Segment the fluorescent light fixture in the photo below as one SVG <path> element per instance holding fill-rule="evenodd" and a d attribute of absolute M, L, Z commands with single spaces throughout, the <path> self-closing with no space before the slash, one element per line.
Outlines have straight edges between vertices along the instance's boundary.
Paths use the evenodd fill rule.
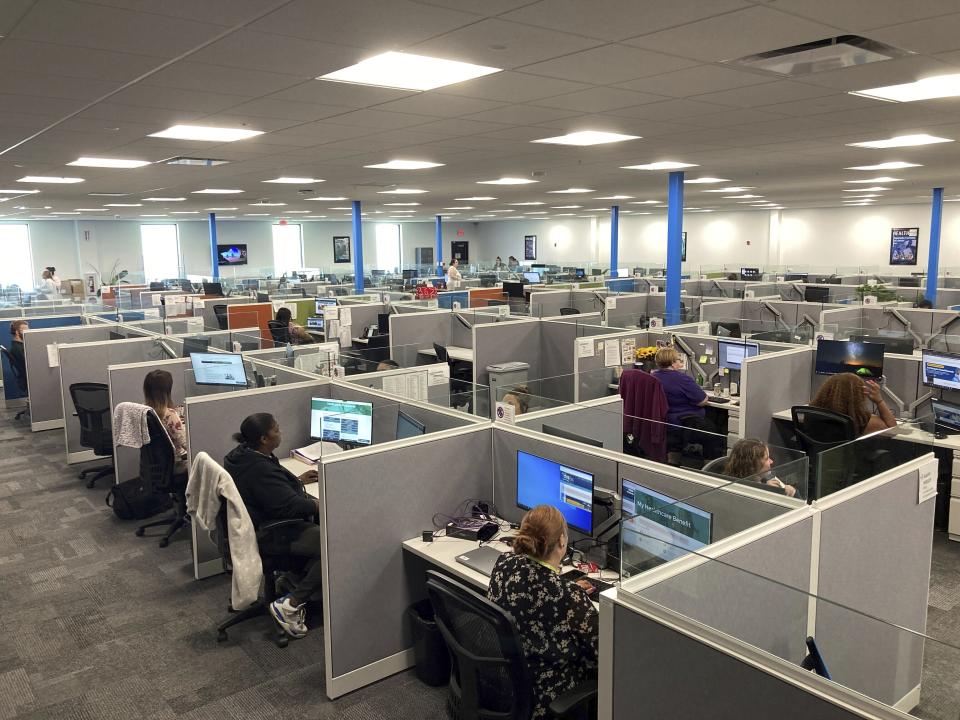
<path fill-rule="evenodd" d="M 227 160 L 208 158 L 202 158 L 182 156 L 177 156 L 161 161 L 163 164 L 172 165 L 183 165 L 192 166 L 211 167 L 231 163 Z"/>
<path fill-rule="evenodd" d="M 348 198 L 343 196 L 316 196 L 318 197 L 304 198 L 305 200 L 316 201 L 339 201 L 348 200 Z"/>
<path fill-rule="evenodd" d="M 696 164 L 687 163 L 676 161 L 660 161 L 652 163 L 627 166 L 620 166 L 621 169 L 644 170 L 656 171 L 659 170 L 673 170 L 699 166 Z"/>
<path fill-rule="evenodd" d="M 882 176 L 868 179 L 850 180 L 844 181 L 845 183 L 856 184 L 882 183 L 887 182 L 900 182 L 902 179 L 891 177 Z"/>
<path fill-rule="evenodd" d="M 867 141 L 855 143 L 848 143 L 846 146 L 878 149 L 904 147 L 920 146 L 939 143 L 952 142 L 954 140 L 928 135 L 930 134 L 915 134 L 899 136 L 881 140 Z"/>
<path fill-rule="evenodd" d="M 384 206 L 418 206 L 422 203 L 414 202 L 403 202 L 401 203 L 383 203 Z"/>
<path fill-rule="evenodd" d="M 0 189 L 0 195 L 5 194 L 19 195 L 34 194 L 41 192 L 40 190 L 32 189 L 24 189 L 20 190 L 10 189 Z"/>
<path fill-rule="evenodd" d="M 307 214 L 311 212 L 307 210 L 306 210 L 288 210 L 284 212 L 287 214 Z"/>
<path fill-rule="evenodd" d="M 52 215 L 77 215 L 82 214 L 78 211 L 55 211 L 50 213 Z"/>
<path fill-rule="evenodd" d="M 325 218 L 328 216 L 324 215 L 307 215 L 306 218 L 309 219 L 320 219 Z"/>
<path fill-rule="evenodd" d="M 554 217 L 571 217 L 575 216 L 575 213 L 558 213 L 553 216 Z"/>
<path fill-rule="evenodd" d="M 187 199 L 184 197 L 149 197 L 147 198 L 142 198 L 143 202 L 177 202 L 184 201 Z"/>
<path fill-rule="evenodd" d="M 765 197 L 761 195 L 747 194 L 741 194 L 743 195 L 724 196 L 724 199 L 745 199 L 760 198 Z"/>
<path fill-rule="evenodd" d="M 224 195 L 231 194 L 240 194 L 244 192 L 244 190 L 238 189 L 230 189 L 208 188 L 200 190 L 196 191 L 192 191 L 191 195 L 192 194 L 220 194 Z"/>
<path fill-rule="evenodd" d="M 536 183 L 540 181 L 525 178 L 507 177 L 502 177 L 495 180 L 477 181 L 478 184 L 503 185 L 523 185 Z"/>
<path fill-rule="evenodd" d="M 853 95 L 895 102 L 908 102 L 960 96 L 960 74 L 948 74 L 924 78 L 914 82 L 874 88 L 857 91 L 848 91 Z"/>
<path fill-rule="evenodd" d="M 531 202 L 524 202 L 508 203 L 508 205 L 513 206 L 537 206 L 544 205 L 544 202 L 533 201 Z"/>
<path fill-rule="evenodd" d="M 126 197 L 132 193 L 108 192 L 91 192 L 87 195 L 97 197 Z"/>
<path fill-rule="evenodd" d="M 353 208 L 350 206 L 339 206 L 337 207 L 331 207 L 327 209 L 329 210 L 350 210 Z"/>
<path fill-rule="evenodd" d="M 251 203 L 247 204 L 252 207 L 271 207 L 286 206 L 288 203 L 278 202 L 262 202 Z"/>
<path fill-rule="evenodd" d="M 494 213 L 510 213 L 515 212 L 514 210 L 510 209 L 500 209 L 496 210 L 492 210 L 489 212 Z"/>
<path fill-rule="evenodd" d="M 612 195 L 610 196 L 604 196 L 595 198 L 595 199 L 614 200 L 624 200 L 631 199 L 635 196 L 621 195 Z"/>
<path fill-rule="evenodd" d="M 645 200 L 641 201 L 635 201 L 628 204 L 651 205 L 658 205 L 662 204 L 662 201 L 654 200 Z"/>
<path fill-rule="evenodd" d="M 445 210 L 469 210 L 476 209 L 472 206 L 451 206 L 453 207 L 442 208 Z"/>
<path fill-rule="evenodd" d="M 168 217 L 168 215 L 166 214 L 140 214 L 139 217 L 149 218 L 152 217 Z"/>
<path fill-rule="evenodd" d="M 879 186 L 872 186 L 864 188 L 844 189 L 841 191 L 845 192 L 856 192 L 860 193 L 865 192 L 874 192 L 885 191 L 890 190 L 890 188 Z"/>
<path fill-rule="evenodd" d="M 579 205 L 566 205 L 564 206 L 551 206 L 551 209 L 577 209 L 583 207 Z"/>
<path fill-rule="evenodd" d="M 733 186 L 724 188 L 704 190 L 703 192 L 716 193 L 731 193 L 744 192 L 749 190 L 756 189 L 756 186 Z"/>
<path fill-rule="evenodd" d="M 289 177 L 279 177 L 274 179 L 263 181 L 265 183 L 290 184 L 311 184 L 325 182 L 323 179 L 315 178 Z"/>
<path fill-rule="evenodd" d="M 868 195 L 855 196 L 857 197 L 847 200 L 843 200 L 846 202 L 853 202 L 865 199 L 872 198 L 878 198 L 883 196 L 877 194 L 866 194 Z"/>
<path fill-rule="evenodd" d="M 428 190 L 409 188 L 395 188 L 395 189 L 384 191 L 378 191 L 378 194 L 395 194 L 399 195 L 414 194 L 424 194 L 429 192 Z"/>
<path fill-rule="evenodd" d="M 547 191 L 547 194 L 577 194 L 595 192 L 593 189 L 581 188 L 569 188 L 563 190 Z"/>
<path fill-rule="evenodd" d="M 152 163 L 150 161 L 123 159 L 108 158 L 88 157 L 81 157 L 76 160 L 67 164 L 68 166 L 89 167 L 105 168 L 128 169 L 143 167 Z"/>
<path fill-rule="evenodd" d="M 454 200 L 461 201 L 490 201 L 498 199 L 498 198 L 490 196 L 474 196 L 472 197 L 460 197 L 454 198 Z"/>
<path fill-rule="evenodd" d="M 66 177 L 36 176 L 25 176 L 18 179 L 17 182 L 32 183 L 67 184 L 79 183 L 84 181 L 84 178 Z"/>
<path fill-rule="evenodd" d="M 409 160 L 396 159 L 384 163 L 368 165 L 363 166 L 366 168 L 404 170 L 410 170 L 425 169 L 443 166 L 445 164 L 425 161 Z"/>
<path fill-rule="evenodd" d="M 429 90 L 500 72 L 500 68 L 490 67 L 426 56 L 391 51 L 380 54 L 343 69 L 317 77 L 320 80 L 422 91 Z"/>
<path fill-rule="evenodd" d="M 609 132 L 597 131 L 579 131 L 560 136 L 545 138 L 532 141 L 533 143 L 540 143 L 579 146 L 589 146 L 619 142 L 636 139 L 640 139 L 641 136 L 635 136 Z"/>
<path fill-rule="evenodd" d="M 530 212 L 525 212 L 524 215 L 543 215 L 548 214 L 547 211 L 528 211 Z"/>
<path fill-rule="evenodd" d="M 712 184 L 724 182 L 729 182 L 729 179 L 718 178 L 710 177 L 701 177 L 687 180 L 683 180 L 685 184 Z"/>
<path fill-rule="evenodd" d="M 246 213 L 243 215 L 248 216 L 254 216 L 258 217 L 263 216 L 269 216 L 269 213 Z"/>
<path fill-rule="evenodd" d="M 232 142 L 250 138 L 263 134 L 263 131 L 246 129 L 187 125 L 174 125 L 162 131 L 148 135 L 149 137 L 212 142 Z"/>
<path fill-rule="evenodd" d="M 890 170 L 905 169 L 915 167 L 922 167 L 922 165 L 914 163 L 910 163 L 901 161 L 893 161 L 873 165 L 855 166 L 844 168 L 850 170 L 870 171 L 879 170 Z"/>
<path fill-rule="evenodd" d="M 79 212 L 106 212 L 106 208 L 76 208 L 75 210 Z"/>
<path fill-rule="evenodd" d="M 104 208 L 105 207 L 140 207 L 143 205 L 139 203 L 116 203 L 114 204 L 105 204 Z"/>
<path fill-rule="evenodd" d="M 212 207 L 210 208 L 206 208 L 206 211 L 212 211 L 210 212 L 221 211 L 234 211 L 238 209 L 237 207 Z"/>
<path fill-rule="evenodd" d="M 199 211 L 172 211 L 171 214 L 199 214 Z"/>

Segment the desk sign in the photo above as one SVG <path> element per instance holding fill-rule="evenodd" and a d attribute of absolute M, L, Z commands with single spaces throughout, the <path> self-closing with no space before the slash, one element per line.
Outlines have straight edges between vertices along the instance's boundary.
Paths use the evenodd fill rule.
<path fill-rule="evenodd" d="M 649 294 L 658 294 L 660 291 L 659 287 L 651 284 L 649 288 Z"/>
<path fill-rule="evenodd" d="M 616 309 L 617 305 L 617 301 L 616 297 L 605 297 L 605 309 L 609 310 L 612 309 Z"/>
<path fill-rule="evenodd" d="M 648 330 L 659 330 L 663 328 L 663 322 L 662 318 L 656 317 L 650 317 L 649 322 Z"/>
<path fill-rule="evenodd" d="M 937 496 L 938 461 L 934 459 L 922 466 L 919 470 L 918 499 L 918 505 L 928 500 Z"/>
<path fill-rule="evenodd" d="M 515 421 L 515 409 L 512 404 L 498 401 L 496 404 L 496 409 L 495 413 L 497 421 L 505 422 L 513 425 Z"/>
<path fill-rule="evenodd" d="M 865 295 L 863 299 L 863 305 L 875 305 L 879 302 L 877 296 L 873 295 Z"/>
<path fill-rule="evenodd" d="M 755 296 L 755 291 L 753 290 L 745 290 L 744 293 L 744 298 L 747 299 L 753 299 Z"/>

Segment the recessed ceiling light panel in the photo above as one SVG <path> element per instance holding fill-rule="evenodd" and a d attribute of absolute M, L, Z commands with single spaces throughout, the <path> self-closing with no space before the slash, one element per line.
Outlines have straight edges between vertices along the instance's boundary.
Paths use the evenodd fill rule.
<path fill-rule="evenodd" d="M 854 143 L 848 143 L 847 146 L 877 149 L 920 146 L 940 143 L 953 142 L 953 140 L 922 133 L 924 134 L 917 134 L 898 136 L 886 139 L 860 142 Z"/>
<path fill-rule="evenodd" d="M 562 190 L 548 191 L 547 190 L 547 194 L 576 194 L 596 192 L 594 190 L 585 188 L 570 188 Z"/>
<path fill-rule="evenodd" d="M 195 166 L 210 167 L 228 164 L 232 161 L 221 159 L 203 158 L 193 157 L 179 156 L 166 159 L 162 161 L 163 164 L 172 165 L 180 165 Z"/>
<path fill-rule="evenodd" d="M 323 179 L 315 178 L 293 177 L 280 177 L 269 180 L 261 181 L 265 183 L 288 184 L 301 184 L 301 185 L 325 182 Z"/>
<path fill-rule="evenodd" d="M 691 167 L 696 167 L 699 165 L 675 161 L 660 161 L 652 163 L 627 166 L 621 166 L 621 169 L 644 170 L 654 171 L 661 170 L 673 170 Z"/>
<path fill-rule="evenodd" d="M 149 137 L 210 142 L 232 142 L 250 138 L 264 134 L 263 131 L 240 128 L 229 128 L 191 125 L 174 125 L 162 131 L 148 135 Z"/>
<path fill-rule="evenodd" d="M 445 164 L 425 161 L 409 160 L 402 160 L 398 159 L 384 163 L 368 165 L 363 166 L 366 168 L 383 169 L 408 170 L 426 169 L 443 166 Z"/>
<path fill-rule="evenodd" d="M 395 194 L 399 195 L 416 194 L 424 194 L 430 191 L 422 189 L 406 188 L 394 188 L 396 189 L 382 191 L 378 191 L 378 194 Z"/>
<path fill-rule="evenodd" d="M 149 197 L 147 198 L 142 198 L 143 202 L 177 202 L 184 201 L 187 199 L 184 197 Z"/>
<path fill-rule="evenodd" d="M 200 190 L 196 191 L 192 191 L 191 195 L 192 194 L 220 194 L 224 195 L 233 194 L 240 194 L 244 192 L 243 190 L 239 189 L 230 189 L 208 188 Z"/>
<path fill-rule="evenodd" d="M 545 138 L 531 141 L 537 143 L 579 146 L 589 146 L 627 141 L 627 140 L 640 139 L 640 136 L 635 136 L 609 132 L 597 131 L 579 131 L 560 136 Z"/>
<path fill-rule="evenodd" d="M 699 177 L 701 178 L 685 179 L 684 182 L 686 184 L 713 184 L 717 183 L 728 182 L 728 179 L 709 177 Z"/>
<path fill-rule="evenodd" d="M 498 198 L 490 196 L 474 196 L 472 197 L 460 197 L 454 198 L 454 200 L 461 201 L 488 201 L 497 200 Z"/>
<path fill-rule="evenodd" d="M 924 78 L 914 82 L 874 88 L 857 91 L 849 91 L 849 94 L 894 102 L 910 102 L 960 96 L 960 74 L 947 74 Z"/>
<path fill-rule="evenodd" d="M 873 165 L 855 166 L 844 168 L 850 170 L 870 171 L 885 170 L 891 170 L 904 169 L 916 167 L 923 167 L 920 164 L 897 161 L 892 161 Z"/>
<path fill-rule="evenodd" d="M 25 176 L 17 180 L 17 182 L 31 183 L 70 184 L 84 182 L 84 178 L 66 177 L 40 176 Z"/>
<path fill-rule="evenodd" d="M 525 178 L 509 177 L 502 177 L 495 180 L 477 181 L 477 184 L 504 185 L 523 185 L 536 183 L 540 181 Z"/>
<path fill-rule="evenodd" d="M 129 169 L 143 167 L 152 163 L 149 161 L 126 159 L 87 157 L 81 157 L 76 160 L 67 164 L 70 166 L 87 167 L 104 168 Z"/>
<path fill-rule="evenodd" d="M 372 57 L 340 70 L 320 76 L 316 79 L 320 80 L 422 91 L 429 90 L 500 72 L 500 68 L 490 67 L 426 56 L 391 51 Z"/>

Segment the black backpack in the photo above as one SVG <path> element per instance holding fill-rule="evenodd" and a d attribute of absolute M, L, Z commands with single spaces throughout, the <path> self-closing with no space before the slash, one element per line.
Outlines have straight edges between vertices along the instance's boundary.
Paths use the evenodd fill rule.
<path fill-rule="evenodd" d="M 167 510 L 173 505 L 168 494 L 149 490 L 146 484 L 138 477 L 114 485 L 106 495 L 105 500 L 106 505 L 112 508 L 117 517 L 122 520 L 145 519 Z"/>

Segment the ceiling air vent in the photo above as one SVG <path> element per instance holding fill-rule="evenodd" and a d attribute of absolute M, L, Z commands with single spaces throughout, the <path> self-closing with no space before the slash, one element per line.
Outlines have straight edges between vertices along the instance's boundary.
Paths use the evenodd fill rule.
<path fill-rule="evenodd" d="M 844 35 L 757 54 L 727 62 L 731 65 L 774 73 L 786 77 L 793 77 L 829 71 L 902 57 L 913 53 L 856 35 Z"/>
<path fill-rule="evenodd" d="M 162 163 L 172 165 L 180 165 L 199 166 L 210 167 L 230 163 L 231 161 L 219 159 L 201 158 L 179 156 L 163 160 Z"/>

